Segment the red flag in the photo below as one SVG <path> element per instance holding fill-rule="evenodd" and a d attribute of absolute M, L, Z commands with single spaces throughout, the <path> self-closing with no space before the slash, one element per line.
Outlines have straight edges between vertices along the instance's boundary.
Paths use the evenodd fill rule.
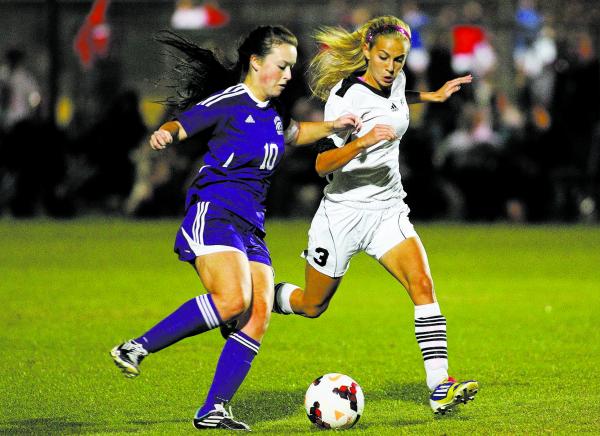
<path fill-rule="evenodd" d="M 95 0 L 90 11 L 76 36 L 74 43 L 74 49 L 78 55 L 84 68 L 88 69 L 93 63 L 96 57 L 103 57 L 107 55 L 110 35 L 110 29 L 106 21 L 106 13 L 109 6 L 110 0 Z"/>

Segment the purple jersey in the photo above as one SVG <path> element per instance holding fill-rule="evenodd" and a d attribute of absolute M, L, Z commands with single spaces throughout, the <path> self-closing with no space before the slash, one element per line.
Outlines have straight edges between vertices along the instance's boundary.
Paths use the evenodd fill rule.
<path fill-rule="evenodd" d="M 291 121 L 273 101 L 263 102 L 257 101 L 244 84 L 239 84 L 216 93 L 179 115 L 178 119 L 189 137 L 206 129 L 212 129 L 212 134 L 200 169 L 187 193 L 186 202 L 186 209 L 200 201 L 209 202 L 227 209 L 257 227 L 260 231 L 264 232 L 265 203 L 271 177 L 282 158 L 284 150 L 284 131 Z"/>

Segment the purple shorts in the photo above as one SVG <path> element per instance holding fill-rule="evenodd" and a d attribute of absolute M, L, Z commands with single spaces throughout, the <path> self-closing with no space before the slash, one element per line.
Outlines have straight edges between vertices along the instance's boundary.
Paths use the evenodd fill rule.
<path fill-rule="evenodd" d="M 218 205 L 214 205 L 209 202 L 199 202 L 189 207 L 176 236 L 174 250 L 182 261 L 193 262 L 197 256 L 226 251 L 238 251 L 244 254 L 249 260 L 272 266 L 270 254 L 263 239 L 265 235 L 253 225 Z"/>

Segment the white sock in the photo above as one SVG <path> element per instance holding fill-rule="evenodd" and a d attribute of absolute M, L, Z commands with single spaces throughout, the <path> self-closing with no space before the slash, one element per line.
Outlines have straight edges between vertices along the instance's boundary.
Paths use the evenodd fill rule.
<path fill-rule="evenodd" d="M 434 390 L 436 386 L 442 382 L 448 375 L 447 339 L 446 334 L 446 319 L 441 313 L 439 305 L 436 301 L 436 303 L 415 306 L 415 335 L 423 356 L 426 374 L 427 384 L 430 390 Z"/>
<path fill-rule="evenodd" d="M 279 307 L 284 314 L 294 314 L 291 306 L 290 299 L 291 293 L 296 289 L 300 287 L 289 283 L 284 282 L 277 285 L 275 295 L 276 302 Z"/>

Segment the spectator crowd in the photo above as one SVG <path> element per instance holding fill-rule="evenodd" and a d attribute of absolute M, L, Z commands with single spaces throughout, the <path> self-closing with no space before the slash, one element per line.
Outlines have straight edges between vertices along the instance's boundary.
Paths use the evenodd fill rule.
<path fill-rule="evenodd" d="M 396 14 L 412 27 L 412 48 L 405 68 L 408 90 L 434 90 L 451 78 L 470 72 L 475 80 L 444 104 L 411 106 L 411 126 L 401 142 L 400 165 L 408 202 L 415 220 L 448 219 L 475 221 L 506 220 L 520 222 L 567 221 L 597 222 L 600 203 L 600 68 L 597 43 L 598 24 L 569 29 L 568 22 L 584 13 L 576 2 L 561 12 L 531 0 L 519 0 L 513 14 L 510 43 L 497 37 L 482 4 L 472 1 L 431 11 L 421 9 L 417 3 L 405 2 Z M 26 217 L 41 215 L 68 217 L 93 213 L 148 217 L 180 215 L 185 189 L 197 169 L 204 138 L 194 138 L 158 154 L 146 145 L 147 136 L 156 126 L 146 126 L 140 112 L 138 91 L 127 89 L 117 92 L 91 120 L 74 117 L 67 129 L 59 128 L 39 110 L 44 97 L 39 81 L 29 69 L 26 50 L 11 48 L 6 50 L 0 72 L 0 216 Z M 314 171 L 315 152 L 308 148 L 287 150 L 285 159 L 273 181 L 268 208 L 271 217 L 309 216 L 315 211 L 324 182 Z M 305 63 L 312 54 L 301 51 L 292 85 L 284 97 L 293 107 L 293 117 L 304 120 L 322 120 L 322 104 L 310 96 L 304 75 Z M 354 7 L 341 17 L 339 24 L 350 29 L 372 16 L 369 7 Z M 591 18 L 600 18 L 598 11 L 586 11 Z M 510 70 L 510 78 L 500 77 Z M 167 111 L 161 121 L 171 116 Z"/>

